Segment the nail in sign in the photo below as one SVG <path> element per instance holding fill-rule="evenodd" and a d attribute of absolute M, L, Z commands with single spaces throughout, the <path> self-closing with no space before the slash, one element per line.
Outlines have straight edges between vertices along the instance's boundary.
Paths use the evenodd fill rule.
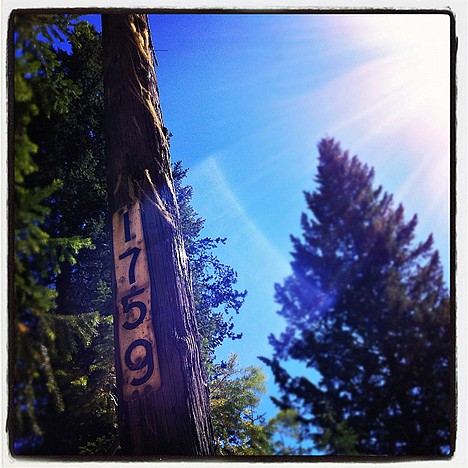
<path fill-rule="evenodd" d="M 129 401 L 158 388 L 160 384 L 160 376 L 152 318 L 151 303 L 151 289 L 147 256 L 142 227 L 140 202 L 130 204 L 114 213 L 113 223 L 114 258 L 117 290 L 118 324 L 117 322 L 119 354 L 123 377 L 123 396 L 125 401 Z"/>

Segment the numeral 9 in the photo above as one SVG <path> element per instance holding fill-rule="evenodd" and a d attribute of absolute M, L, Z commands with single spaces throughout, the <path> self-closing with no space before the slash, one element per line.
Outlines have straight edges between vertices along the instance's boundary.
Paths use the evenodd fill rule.
<path fill-rule="evenodd" d="M 143 369 L 144 367 L 148 367 L 147 372 L 140 378 L 135 378 L 129 383 L 134 386 L 138 386 L 142 385 L 147 382 L 150 378 L 154 370 L 154 363 L 151 344 L 148 340 L 142 339 L 138 339 L 131 343 L 127 350 L 125 354 L 125 362 L 128 368 L 133 371 L 137 371 Z M 131 360 L 131 355 L 133 351 L 136 347 L 141 347 L 145 348 L 145 355 L 142 359 L 138 358 L 136 363 Z"/>

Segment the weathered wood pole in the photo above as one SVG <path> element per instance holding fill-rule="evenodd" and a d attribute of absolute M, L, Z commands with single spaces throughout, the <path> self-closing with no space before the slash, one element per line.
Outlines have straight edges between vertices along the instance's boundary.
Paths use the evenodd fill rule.
<path fill-rule="evenodd" d="M 179 224 L 179 217 L 172 176 L 167 131 L 163 125 L 147 16 L 142 14 L 102 14 L 104 60 L 105 108 L 105 137 L 109 198 L 112 220 L 113 257 L 114 265 L 113 285 L 117 381 L 119 390 L 119 414 L 121 445 L 124 455 L 213 455 L 213 438 L 208 391 L 202 366 L 189 269 Z"/>

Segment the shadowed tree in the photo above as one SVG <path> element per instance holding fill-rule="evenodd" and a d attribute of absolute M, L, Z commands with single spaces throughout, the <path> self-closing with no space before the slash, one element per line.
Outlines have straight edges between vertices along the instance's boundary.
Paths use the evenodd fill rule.
<path fill-rule="evenodd" d="M 50 360 L 63 401 L 63 409 L 59 412 L 48 402 L 39 420 L 42 431 L 41 444 L 34 449 L 35 453 L 69 455 L 78 453 L 80 446 L 91 444 L 99 437 L 103 442 L 97 453 L 105 449 L 108 453 L 113 451 L 116 428 L 113 361 L 112 314 L 110 287 L 110 249 L 107 230 L 107 184 L 105 172 L 103 125 L 102 47 L 100 35 L 87 22 L 77 21 L 68 35 L 70 50 L 58 48 L 44 88 L 52 93 L 59 79 L 66 81 L 70 94 L 65 113 L 52 108 L 48 115 L 40 114 L 29 125 L 28 133 L 38 146 L 37 162 L 39 169 L 31 179 L 31 183 L 40 186 L 49 184 L 58 177 L 63 183 L 47 201 L 48 214 L 43 225 L 50 235 L 65 237 L 84 236 L 92 241 L 92 248 L 82 250 L 76 254 L 74 264 L 59 260 L 57 273 L 51 278 L 50 288 L 55 294 L 55 314 L 65 324 L 76 323 L 76 327 L 67 327 L 61 331 L 54 330 L 58 352 Z M 79 317 L 87 318 L 87 326 L 76 322 Z"/>
<path fill-rule="evenodd" d="M 27 176 L 29 204 L 33 202 L 32 191 L 38 194 L 43 212 L 42 227 L 45 236 L 76 238 L 83 235 L 91 239 L 93 248 L 78 251 L 72 263 L 48 256 L 54 273 L 49 275 L 42 291 L 51 295 L 52 320 L 48 321 L 48 336 L 55 336 L 53 346 L 48 348 L 48 369 L 58 405 L 40 390 L 39 380 L 32 388 L 41 394 L 41 405 L 30 406 L 38 438 L 27 421 L 24 430 L 18 425 L 15 434 L 19 453 L 111 455 L 119 448 L 116 420 L 115 376 L 113 366 L 112 299 L 110 292 L 110 247 L 106 230 L 108 211 L 106 188 L 103 121 L 102 49 L 101 36 L 86 21 L 74 22 L 67 35 L 71 49 L 53 49 L 50 42 L 45 44 L 48 72 L 41 76 L 41 93 L 36 88 L 24 97 L 23 90 L 31 81 L 23 82 L 19 71 L 33 69 L 37 65 L 28 54 L 18 56 L 16 97 L 18 104 L 17 116 L 22 118 L 20 103 L 28 96 L 37 101 L 54 95 L 57 85 L 65 88 L 67 99 L 66 106 L 39 107 L 29 116 L 26 127 L 17 126 L 17 135 L 26 141 L 34 140 L 33 169 Z M 225 339 L 238 339 L 242 335 L 233 331 L 232 314 L 238 313 L 246 293 L 237 291 L 234 287 L 238 277 L 232 268 L 221 263 L 212 250 L 226 239 L 201 238 L 204 221 L 191 206 L 192 188 L 182 183 L 187 173 L 179 161 L 173 168 L 175 191 L 179 206 L 182 233 L 190 265 L 203 363 L 208 376 L 216 371 L 215 350 Z M 26 15 L 18 26 L 18 38 L 30 41 L 32 32 L 40 26 L 46 18 Z M 28 344 L 21 362 L 34 365 Z M 15 161 L 16 171 L 20 171 L 23 164 L 19 145 Z M 16 285 L 21 286 L 26 274 L 26 270 L 17 270 Z M 53 196 L 44 197 L 50 192 L 39 193 L 39 187 L 49 187 Z M 18 200 L 16 214 L 18 222 L 22 213 Z M 21 333 L 29 332 L 27 325 L 19 324 Z M 55 17 L 46 17 L 50 24 L 54 27 Z M 24 413 L 24 406 L 18 408 L 19 419 Z M 43 337 L 38 337 L 42 345 L 48 345 Z M 48 306 L 42 297 L 42 306 Z"/>
<path fill-rule="evenodd" d="M 90 239 L 80 235 L 67 236 L 50 230 L 47 221 L 51 211 L 50 203 L 64 181 L 56 177 L 45 183 L 37 183 L 42 155 L 37 141 L 31 136 L 33 123 L 38 119 L 48 120 L 52 112 L 65 113 L 75 89 L 62 75 L 56 76 L 52 87 L 48 87 L 55 67 L 58 63 L 56 50 L 51 47 L 52 41 L 63 41 L 68 35 L 71 22 L 75 19 L 69 15 L 14 15 L 14 96 L 13 121 L 14 127 L 13 168 L 11 179 L 13 224 L 11 251 L 14 261 L 14 283 L 10 283 L 14 299 L 10 314 L 10 323 L 13 340 L 11 374 L 12 390 L 11 420 L 15 429 L 16 443 L 12 448 L 13 452 L 26 443 L 34 444 L 43 431 L 38 423 L 38 416 L 51 401 L 58 412 L 63 411 L 63 398 L 57 383 L 57 376 L 52 362 L 59 352 L 56 345 L 58 335 L 67 333 L 77 340 L 91 335 L 92 317 L 81 315 L 69 320 L 55 311 L 57 294 L 53 285 L 62 265 L 75 264 L 77 253 L 91 245 Z"/>
<path fill-rule="evenodd" d="M 373 186 L 374 171 L 346 153 L 332 138 L 320 141 L 317 187 L 313 192 L 305 192 L 308 213 L 303 213 L 301 218 L 302 238 L 292 236 L 292 274 L 276 287 L 276 299 L 281 307 L 279 313 L 287 322 L 286 330 L 279 336 L 269 336 L 275 352 L 272 359 L 262 358 L 272 369 L 283 396 L 281 400 L 276 400 L 281 408 L 295 408 L 304 426 L 311 433 L 317 448 L 331 454 L 424 455 L 448 454 L 451 449 L 450 361 L 452 356 L 449 297 L 444 281 L 438 252 L 434 251 L 432 236 L 423 242 L 415 242 L 416 216 L 405 222 L 403 206 L 394 207 L 392 196 Z M 298 361 L 306 367 L 303 376 L 293 377 L 286 369 L 288 360 Z M 319 377 L 313 380 L 308 370 L 314 370 Z"/>
<path fill-rule="evenodd" d="M 188 261 L 184 246 L 171 168 L 167 132 L 163 124 L 153 59 L 154 54 L 146 15 L 134 14 L 106 14 L 102 16 L 103 28 L 106 157 L 109 185 L 110 211 L 113 215 L 114 253 L 120 260 L 134 252 L 128 275 L 129 285 L 137 282 L 138 274 L 132 268 L 140 252 L 147 256 L 148 275 L 140 274 L 140 281 L 149 282 L 147 287 L 124 292 L 129 296 L 151 290 L 149 308 L 139 301 L 140 319 L 120 325 L 120 319 L 115 315 L 117 379 L 119 390 L 119 415 L 122 449 L 125 454 L 166 455 L 209 455 L 214 453 L 213 435 L 207 386 L 203 370 Z M 126 244 L 134 239 L 131 224 L 141 223 L 145 248 L 134 247 L 125 252 L 125 245 L 118 245 L 118 235 L 124 236 Z M 148 334 L 127 344 L 120 342 L 125 330 L 135 330 L 138 321 L 149 324 Z M 147 385 L 144 392 L 136 398 L 125 397 L 124 385 L 142 385 L 149 378 L 155 379 L 152 386 Z M 124 276 L 113 277 L 114 300 L 117 307 Z M 124 379 L 124 372 L 138 372 L 146 366 L 146 375 L 128 381 Z M 137 302 L 126 302 L 122 299 L 123 313 L 137 307 Z M 140 353 L 143 347 L 146 351 L 143 357 L 132 359 L 133 349 Z M 121 235 L 117 232 L 119 216 L 123 218 Z M 152 321 L 142 322 L 148 310 Z M 130 220 L 129 210 L 138 214 Z M 126 359 L 120 360 L 119 353 Z M 115 259 L 115 269 L 119 265 Z"/>

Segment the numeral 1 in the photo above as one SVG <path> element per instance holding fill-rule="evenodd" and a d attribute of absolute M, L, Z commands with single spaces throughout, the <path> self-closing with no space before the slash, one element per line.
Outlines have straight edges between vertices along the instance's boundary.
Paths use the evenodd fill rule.
<path fill-rule="evenodd" d="M 129 242 L 131 240 L 130 227 L 130 223 L 129 212 L 127 211 L 123 214 L 124 226 L 124 230 L 125 242 Z"/>

